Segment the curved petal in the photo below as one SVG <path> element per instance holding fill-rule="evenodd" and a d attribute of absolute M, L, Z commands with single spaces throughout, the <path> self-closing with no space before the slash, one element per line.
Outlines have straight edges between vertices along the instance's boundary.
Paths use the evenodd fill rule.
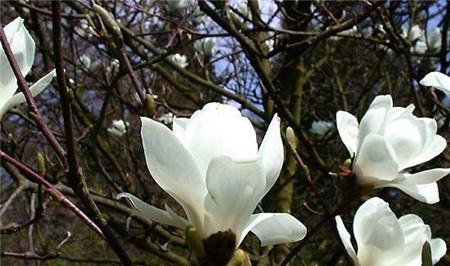
<path fill-rule="evenodd" d="M 167 212 L 148 204 L 136 197 L 131 194 L 127 193 L 121 193 L 116 196 L 117 199 L 123 198 L 127 198 L 131 203 L 136 210 L 148 219 L 159 223 L 177 227 L 183 229 L 185 229 L 188 223 L 185 219 L 177 215 L 170 209 L 168 209 L 166 205 Z"/>
<path fill-rule="evenodd" d="M 198 228 L 202 227 L 203 207 L 203 200 L 206 193 L 206 187 L 202 176 L 190 153 L 165 125 L 148 118 L 141 117 L 142 127 L 141 134 L 143 145 L 147 166 L 152 176 L 158 185 L 168 193 L 182 205 L 191 223 Z"/>
<path fill-rule="evenodd" d="M 429 142 L 425 144 L 425 149 L 421 151 L 421 153 L 416 156 L 405 168 L 420 164 L 428 161 L 432 159 L 437 156 L 444 151 L 447 145 L 447 143 L 446 139 L 439 135 L 434 135 Z"/>
<path fill-rule="evenodd" d="M 30 70 L 34 61 L 35 49 L 35 43 L 31 36 L 25 27 L 22 18 L 18 17 L 4 27 L 5 34 L 15 58 L 23 76 L 25 76 Z M 5 100 L 10 98 L 15 92 L 17 88 L 17 81 L 4 51 L 2 47 L 0 47 L 0 88 L 0 99 Z"/>
<path fill-rule="evenodd" d="M 34 97 L 39 94 L 49 85 L 52 80 L 56 75 L 56 70 L 52 70 L 43 77 L 37 81 L 30 87 L 29 88 L 33 97 Z M 8 100 L 2 108 L 0 112 L 0 117 L 3 112 L 5 112 L 14 106 L 15 106 L 26 101 L 25 95 L 21 92 L 16 94 Z"/>
<path fill-rule="evenodd" d="M 450 95 L 450 77 L 442 73 L 438 72 L 431 72 L 426 75 L 421 81 L 420 79 L 420 84 L 424 86 L 431 86 L 442 91 L 443 92 L 447 95 Z"/>
<path fill-rule="evenodd" d="M 248 118 L 242 116 L 238 109 L 232 106 L 216 103 L 209 103 L 203 107 L 203 109 L 195 112 L 191 117 L 184 134 L 184 143 L 196 162 L 202 175 L 206 177 L 206 172 L 212 159 L 218 156 L 228 156 L 238 159 L 243 159 L 254 158 L 257 154 L 258 150 L 255 131 L 251 123 Z"/>
<path fill-rule="evenodd" d="M 435 264 L 446 254 L 447 250 L 446 244 L 444 240 L 440 238 L 434 238 L 436 239 L 431 239 L 429 242 L 431 247 L 432 253 L 432 260 L 433 264 Z"/>
<path fill-rule="evenodd" d="M 403 173 L 399 178 L 398 176 L 399 182 L 406 184 L 414 184 L 419 185 L 427 184 L 439 181 L 441 179 L 446 176 L 450 173 L 450 168 L 436 168 L 434 169 L 426 170 L 424 171 L 412 174 L 408 173 Z"/>
<path fill-rule="evenodd" d="M 358 257 L 361 265 L 373 265 L 373 261 L 377 261 L 377 265 L 390 265 L 404 249 L 404 236 L 399 223 L 394 213 L 390 210 L 389 205 L 380 198 L 375 197 L 370 199 L 360 206 L 355 215 L 353 226 L 354 235 L 358 246 Z"/>
<path fill-rule="evenodd" d="M 344 144 L 349 152 L 350 156 L 353 157 L 357 151 L 359 130 L 358 128 L 359 124 L 355 116 L 347 112 L 341 111 L 336 112 L 336 118 L 337 128 L 341 139 Z"/>
<path fill-rule="evenodd" d="M 358 145 L 361 146 L 363 142 L 367 135 L 372 134 L 378 134 L 382 135 L 384 128 L 386 122 L 388 117 L 388 113 L 393 107 L 392 99 L 390 95 L 383 95 L 375 97 L 369 108 L 361 120 L 359 128 L 359 141 Z"/>
<path fill-rule="evenodd" d="M 343 222 L 341 216 L 337 216 L 335 217 L 337 230 L 345 249 L 349 255 L 352 259 L 355 265 L 360 265 L 359 260 L 351 242 L 351 237 Z"/>
<path fill-rule="evenodd" d="M 395 265 L 421 265 L 421 256 L 423 244 L 431 238 L 431 231 L 428 225 L 424 224 L 423 220 L 419 216 L 412 214 L 401 216 L 398 220 L 403 232 L 405 239 L 405 246 L 404 250 L 402 254 L 398 254 L 398 260 L 396 260 Z"/>
<path fill-rule="evenodd" d="M 205 200 L 205 227 L 204 236 L 206 237 L 217 232 L 231 229 L 239 240 L 242 232 L 265 190 L 265 174 L 260 160 L 246 161 L 236 161 L 229 157 L 225 156 L 213 158 L 208 168 L 206 182 L 208 193 Z"/>
<path fill-rule="evenodd" d="M 410 196 L 421 202 L 429 204 L 433 204 L 439 202 L 439 193 L 437 183 L 433 182 L 428 184 L 422 184 L 416 185 L 418 184 L 400 183 L 391 183 L 385 186 L 398 188 L 399 189 Z"/>
<path fill-rule="evenodd" d="M 238 245 L 241 243 L 248 231 L 252 231 L 257 236 L 261 242 L 261 246 L 276 245 L 276 244 L 296 242 L 304 238 L 307 231 L 306 227 L 297 219 L 291 215 L 286 213 L 261 213 L 259 214 L 254 214 L 250 217 L 250 221 L 243 231 Z"/>
<path fill-rule="evenodd" d="M 261 157 L 264 170 L 266 178 L 266 187 L 265 192 L 267 193 L 276 181 L 281 171 L 282 165 L 283 165 L 284 153 L 282 140 L 280 132 L 280 120 L 277 114 L 275 114 L 270 124 L 262 142 L 258 152 Z"/>
<path fill-rule="evenodd" d="M 411 162 L 416 160 L 416 159 L 422 152 L 427 139 L 427 131 L 423 121 L 411 115 L 408 117 L 402 118 L 391 121 L 389 121 L 386 125 L 383 136 L 387 142 L 391 145 L 396 155 L 398 165 L 400 170 L 411 166 Z M 388 113 L 390 117 L 392 112 Z"/>
<path fill-rule="evenodd" d="M 369 134 L 363 141 L 360 148 L 354 163 L 353 168 L 354 173 L 357 175 L 358 179 L 361 184 L 368 184 L 375 183 L 379 181 L 386 181 L 393 180 L 398 174 L 398 167 L 395 155 L 392 148 L 389 143 L 387 143 L 383 137 L 375 134 Z"/>

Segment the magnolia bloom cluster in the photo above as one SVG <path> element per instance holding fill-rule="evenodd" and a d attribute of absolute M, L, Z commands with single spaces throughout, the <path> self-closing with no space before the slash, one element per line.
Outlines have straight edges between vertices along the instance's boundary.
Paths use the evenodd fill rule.
<path fill-rule="evenodd" d="M 414 25 L 408 30 L 410 31 L 404 30 L 402 32 L 402 36 L 412 44 L 411 51 L 422 54 L 426 53 L 428 51 L 433 52 L 437 52 L 441 49 L 441 45 L 442 39 L 441 32 L 439 28 L 434 28 L 426 32 L 422 29 L 421 29 L 419 25 Z"/>
<path fill-rule="evenodd" d="M 35 43 L 25 26 L 22 18 L 17 18 L 4 27 L 5 34 L 14 56 L 23 76 L 26 76 L 31 69 L 34 61 L 35 53 Z M 14 94 L 18 88 L 17 84 L 17 80 L 15 76 L 4 51 L 2 47 L 0 47 L 0 67 L 1 71 L 0 76 L 0 119 L 8 110 L 17 105 L 26 101 L 25 96 L 21 93 Z M 56 75 L 55 69 L 51 71 L 32 85 L 29 88 L 33 97 L 42 92 Z"/>
<path fill-rule="evenodd" d="M 426 75 L 421 81 L 420 79 L 420 84 L 424 86 L 428 86 L 433 87 L 440 90 L 446 94 L 446 95 L 450 95 L 450 77 L 442 73 L 438 72 L 431 72 Z"/>
<path fill-rule="evenodd" d="M 174 118 L 172 131 L 159 122 L 143 117 L 141 133 L 147 166 L 152 176 L 159 186 L 177 201 L 184 209 L 187 219 L 179 216 L 167 206 L 165 211 L 147 204 L 130 194 L 121 192 L 118 197 L 128 197 L 139 212 L 154 221 L 184 229 L 188 226 L 195 226 L 203 240 L 219 232 L 231 232 L 235 237 L 235 246 L 237 248 L 250 230 L 261 240 L 262 246 L 297 241 L 305 237 L 306 229 L 302 223 L 287 213 L 253 213 L 258 203 L 275 183 L 281 170 L 283 162 L 283 146 L 280 131 L 280 119 L 275 115 L 258 150 L 255 131 L 249 119 L 243 117 L 235 107 L 216 103 L 209 103 L 200 110 L 195 112 L 190 119 L 184 118 Z"/>
<path fill-rule="evenodd" d="M 214 55 L 216 51 L 216 39 L 212 37 L 206 37 L 208 38 L 203 38 L 198 40 L 194 42 L 194 48 L 198 53 L 204 57 L 210 57 Z"/>
<path fill-rule="evenodd" d="M 389 205 L 380 198 L 374 197 L 365 202 L 356 212 L 353 223 L 353 231 L 358 249 L 356 253 L 351 242 L 351 237 L 344 225 L 340 216 L 336 216 L 337 229 L 340 237 L 347 252 L 356 266 L 373 266 L 377 265 L 390 266 L 402 265 L 403 266 L 417 266 L 422 265 L 422 247 L 427 240 L 431 247 L 432 260 L 433 264 L 437 263 L 446 253 L 446 243 L 440 238 L 431 239 L 431 231 L 429 226 L 425 224 L 419 216 L 412 214 L 408 214 L 403 216 L 398 219 L 389 207 Z"/>
<path fill-rule="evenodd" d="M 106 130 L 111 134 L 115 136 L 120 137 L 127 133 L 127 128 L 129 127 L 129 123 L 124 121 L 125 120 L 113 120 L 112 123 L 111 127 Z"/>
<path fill-rule="evenodd" d="M 337 112 L 337 128 L 343 142 L 353 158 L 352 171 L 357 177 L 359 184 L 376 188 L 387 187 L 394 187 L 399 189 L 414 198 L 422 202 L 431 204 L 439 201 L 439 194 L 436 182 L 450 173 L 450 169 L 438 168 L 423 171 L 412 174 L 405 171 L 406 169 L 428 161 L 440 154 L 446 147 L 446 140 L 437 133 L 437 124 L 434 119 L 426 118 L 419 118 L 413 115 L 414 105 L 410 105 L 405 108 L 393 106 L 391 95 L 376 96 L 359 124 L 356 117 L 347 112 L 341 111 Z"/>
<path fill-rule="evenodd" d="M 187 57 L 185 55 L 181 55 L 177 53 L 173 55 L 171 55 L 168 57 L 170 61 L 171 61 L 175 64 L 182 68 L 184 68 L 188 66 L 189 64 L 187 61 Z"/>

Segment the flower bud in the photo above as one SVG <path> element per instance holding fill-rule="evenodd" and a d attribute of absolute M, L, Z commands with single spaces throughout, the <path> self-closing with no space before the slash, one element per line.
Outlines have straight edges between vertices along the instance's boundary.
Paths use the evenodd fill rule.
<path fill-rule="evenodd" d="M 156 106 L 153 95 L 149 94 L 147 94 L 145 100 L 145 107 L 149 117 L 153 117 L 155 115 L 156 111 Z"/>
<path fill-rule="evenodd" d="M 45 175 L 46 171 L 46 161 L 44 155 L 40 152 L 38 152 L 36 157 L 38 169 L 38 173 L 43 176 Z"/>
<path fill-rule="evenodd" d="M 286 137 L 289 145 L 291 149 L 295 151 L 296 150 L 298 145 L 298 141 L 293 129 L 291 127 L 287 127 L 286 132 Z"/>
<path fill-rule="evenodd" d="M 123 36 L 120 27 L 116 21 L 113 17 L 107 10 L 100 6 L 96 4 L 93 4 L 93 7 L 97 14 L 99 15 L 107 30 L 111 35 L 120 49 L 123 44 Z"/>

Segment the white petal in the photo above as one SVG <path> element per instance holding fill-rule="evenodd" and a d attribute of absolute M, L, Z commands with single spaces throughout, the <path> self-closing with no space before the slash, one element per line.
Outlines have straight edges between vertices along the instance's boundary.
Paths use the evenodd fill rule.
<path fill-rule="evenodd" d="M 420 79 L 420 84 L 424 86 L 431 86 L 442 91 L 443 92 L 448 95 L 450 94 L 450 77 L 442 73 L 438 72 L 431 72 L 426 75 L 421 81 Z"/>
<path fill-rule="evenodd" d="M 195 226 L 201 228 L 202 224 L 203 211 L 203 200 L 206 193 L 206 187 L 202 176 L 191 155 L 181 143 L 166 126 L 149 118 L 141 117 L 142 127 L 141 134 L 147 166 L 152 176 L 157 183 L 162 188 L 180 203 L 183 207 L 191 223 Z"/>
<path fill-rule="evenodd" d="M 228 156 L 238 159 L 245 159 L 254 158 L 257 154 L 258 150 L 255 131 L 251 123 L 248 118 L 242 116 L 238 109 L 232 106 L 216 103 L 209 103 L 203 107 L 203 109 L 195 112 L 191 117 L 184 134 L 184 143 L 196 162 L 202 175 L 205 176 L 210 162 L 214 157 L 221 156 Z"/>
<path fill-rule="evenodd" d="M 24 25 L 22 18 L 19 17 L 14 20 L 4 27 L 5 34 L 15 58 L 23 76 L 25 76 L 30 70 L 34 61 L 35 49 L 35 45 L 34 41 Z M 4 51 L 2 47 L 0 47 L 0 97 L 1 101 L 5 101 L 11 97 L 15 92 L 17 88 L 17 81 Z"/>
<path fill-rule="evenodd" d="M 424 145 L 424 147 L 422 151 L 414 158 L 410 161 L 406 167 L 409 167 L 417 165 L 428 161 L 432 159 L 437 156 L 444 151 L 447 145 L 447 143 L 446 139 L 439 135 L 434 135 L 429 137 L 430 139 Z"/>
<path fill-rule="evenodd" d="M 403 173 L 398 179 L 401 183 L 412 184 L 427 184 L 439 181 L 441 179 L 446 176 L 450 173 L 450 168 L 436 168 L 434 169 L 426 170 L 424 171 L 412 174 L 408 173 Z"/>
<path fill-rule="evenodd" d="M 389 205 L 380 198 L 374 197 L 365 202 L 356 212 L 353 225 L 353 229 L 358 248 L 358 257 L 361 265 L 373 265 L 372 262 L 377 261 L 377 265 L 391 265 L 392 261 L 397 258 L 398 254 L 402 254 L 404 247 L 404 238 L 402 230 L 398 221 L 394 213 L 390 210 Z"/>
<path fill-rule="evenodd" d="M 189 119 L 187 118 L 179 118 L 175 117 L 173 120 L 172 130 L 175 136 L 182 142 L 184 142 L 184 134 L 186 127 L 189 122 Z"/>
<path fill-rule="evenodd" d="M 280 131 L 280 120 L 277 114 L 275 114 L 270 124 L 266 133 L 259 149 L 259 154 L 262 158 L 262 162 L 266 178 L 266 187 L 265 191 L 267 193 L 276 181 L 280 173 L 283 164 L 284 154 L 283 145 L 281 136 Z"/>
<path fill-rule="evenodd" d="M 427 131 L 423 121 L 411 115 L 407 117 L 387 122 L 385 127 L 383 136 L 392 147 L 395 152 L 399 169 L 403 169 L 411 166 L 412 162 L 416 160 L 417 156 L 423 152 L 427 137 Z M 392 112 L 388 113 L 390 117 Z"/>
<path fill-rule="evenodd" d="M 343 244 L 347 252 L 352 259 L 355 265 L 359 265 L 359 261 L 356 253 L 351 242 L 351 237 L 343 222 L 341 216 L 337 216 L 335 217 L 337 230 Z"/>
<path fill-rule="evenodd" d="M 336 112 L 336 118 L 337 128 L 341 139 L 352 157 L 353 157 L 356 152 L 358 143 L 358 137 L 359 131 L 358 127 L 359 125 L 357 119 L 351 114 L 347 112 L 341 111 Z"/>
<path fill-rule="evenodd" d="M 306 227 L 297 219 L 291 215 L 286 213 L 262 213 L 258 214 L 253 214 L 250 219 L 249 223 L 244 230 L 238 245 L 241 243 L 248 231 L 252 231 L 261 241 L 261 246 L 275 245 L 278 244 L 295 242 L 303 239 L 307 231 Z"/>
<path fill-rule="evenodd" d="M 439 202 L 439 194 L 438 187 L 436 182 L 432 182 L 434 183 L 415 185 L 417 184 L 399 183 L 390 183 L 386 186 L 398 188 L 399 189 L 410 196 L 421 202 L 429 204 L 433 204 Z"/>
<path fill-rule="evenodd" d="M 235 161 L 229 157 L 225 156 L 213 158 L 208 168 L 206 181 L 208 192 L 205 201 L 205 209 L 206 213 L 205 222 L 205 237 L 217 232 L 231 229 L 236 235 L 238 241 L 242 232 L 265 190 L 265 175 L 260 160 L 248 161 Z"/>
<path fill-rule="evenodd" d="M 428 225 L 424 224 L 422 220 L 419 216 L 413 214 L 409 214 L 403 216 L 399 218 L 399 222 L 405 237 L 405 246 L 404 250 L 402 254 L 398 254 L 398 259 L 394 265 L 421 265 L 421 255 L 423 244 L 431 238 L 431 231 Z"/>
<path fill-rule="evenodd" d="M 398 175 L 398 168 L 395 155 L 392 148 L 385 140 L 383 137 L 375 134 L 369 134 L 363 141 L 359 150 L 353 166 L 353 170 L 362 184 L 376 182 L 380 180 L 392 180 Z"/>
<path fill-rule="evenodd" d="M 369 108 L 361 120 L 359 128 L 359 141 L 358 145 L 361 146 L 366 136 L 373 133 L 382 135 L 387 118 L 387 114 L 392 110 L 393 106 L 392 99 L 390 95 L 382 95 L 376 97 L 371 104 Z"/>
<path fill-rule="evenodd" d="M 52 69 L 52 71 L 48 73 L 43 77 L 36 82 L 30 87 L 29 88 L 33 97 L 34 97 L 40 93 L 49 85 L 52 80 L 56 75 L 56 71 Z M 0 118 L 10 109 L 16 105 L 17 105 L 26 101 L 25 95 L 21 92 L 17 94 L 16 94 L 10 98 L 5 102 L 3 106 L 0 107 Z"/>
<path fill-rule="evenodd" d="M 431 247 L 432 253 L 432 258 L 433 264 L 435 264 L 446 254 L 447 250 L 446 244 L 444 240 L 440 238 L 434 238 L 436 239 L 431 239 L 429 242 Z"/>
<path fill-rule="evenodd" d="M 187 221 L 185 219 L 180 217 L 174 213 L 171 209 L 164 211 L 160 209 L 148 204 L 136 197 L 131 194 L 127 193 L 121 193 L 116 196 L 117 199 L 124 198 L 124 197 L 130 200 L 135 209 L 139 211 L 142 215 L 148 219 L 159 223 L 177 227 L 183 229 L 185 229 L 187 225 Z"/>

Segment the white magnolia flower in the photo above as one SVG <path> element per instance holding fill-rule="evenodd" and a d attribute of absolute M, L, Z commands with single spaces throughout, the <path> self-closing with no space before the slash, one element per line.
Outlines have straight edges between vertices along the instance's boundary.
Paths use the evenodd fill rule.
<path fill-rule="evenodd" d="M 113 135 L 120 137 L 127 133 L 127 128 L 129 127 L 129 123 L 124 121 L 120 119 L 121 120 L 114 120 L 112 121 L 112 125 L 111 127 L 106 130 Z"/>
<path fill-rule="evenodd" d="M 194 45 L 194 49 L 201 55 L 205 57 L 210 57 L 214 55 L 215 54 L 216 44 L 216 39 L 212 37 L 206 37 L 208 38 L 203 38 L 195 41 L 193 47 Z"/>
<path fill-rule="evenodd" d="M 287 213 L 253 213 L 258 203 L 274 184 L 281 170 L 283 162 L 283 147 L 280 131 L 280 120 L 275 114 L 258 151 L 255 131 L 249 119 L 242 116 L 235 107 L 217 103 L 209 103 L 200 110 L 195 112 L 190 119 L 184 118 L 175 118 L 172 131 L 162 124 L 153 120 L 142 117 L 142 137 L 147 166 L 155 181 L 182 206 L 187 216 L 187 220 L 177 215 L 167 206 L 165 211 L 152 206 L 127 193 L 121 193 L 118 197 L 127 197 L 140 212 L 151 220 L 183 229 L 190 225 L 196 227 L 202 238 L 206 239 L 213 234 L 230 230 L 236 236 L 235 247 L 239 245 L 249 231 L 254 232 L 264 245 L 270 245 L 298 241 L 306 235 L 306 229 L 302 223 Z"/>
<path fill-rule="evenodd" d="M 158 121 L 163 123 L 167 125 L 172 124 L 174 119 L 174 116 L 172 112 L 167 112 L 169 113 L 166 113 L 162 115 L 158 118 Z"/>
<path fill-rule="evenodd" d="M 187 61 L 187 57 L 185 55 L 181 55 L 177 53 L 173 55 L 171 55 L 169 56 L 169 60 L 173 62 L 175 64 L 182 68 L 184 68 L 188 66 L 189 64 Z"/>
<path fill-rule="evenodd" d="M 347 112 L 337 111 L 337 127 L 341 138 L 351 156 L 355 157 L 352 165 L 352 171 L 357 177 L 358 182 L 362 185 L 378 188 L 385 187 L 396 187 L 419 201 L 431 204 L 439 201 L 439 194 L 436 182 L 450 173 L 450 169 L 438 168 L 411 174 L 404 170 L 428 161 L 440 154 L 446 147 L 446 139 L 436 134 L 437 128 L 436 120 L 429 118 L 419 118 L 413 115 L 414 105 L 410 105 L 406 108 L 393 106 L 391 95 L 376 96 L 359 125 L 356 117 Z"/>
<path fill-rule="evenodd" d="M 429 226 L 425 224 L 419 216 L 412 214 L 408 214 L 403 216 L 398 219 L 389 207 L 388 203 L 377 197 L 368 200 L 360 206 L 355 215 L 353 223 L 353 231 L 358 250 L 355 251 L 351 242 L 351 237 L 344 224 L 340 216 L 336 216 L 337 230 L 345 248 L 356 266 L 421 266 L 422 248 L 425 242 L 428 241 L 431 247 L 433 264 L 437 263 L 446 253 L 446 244 L 442 239 L 438 238 L 431 239 L 431 230 Z"/>
<path fill-rule="evenodd" d="M 413 42 L 418 40 L 424 37 L 424 32 L 420 27 L 419 25 L 415 25 L 413 26 L 412 26 L 408 33 L 407 31 L 406 37 L 408 41 Z"/>
<path fill-rule="evenodd" d="M 441 48 L 442 37 L 440 28 L 434 28 L 426 32 L 419 27 L 418 25 L 414 25 L 409 31 L 410 32 L 403 31 L 402 36 L 406 39 L 412 44 L 411 51 L 421 54 L 425 54 L 427 52 L 438 52 Z"/>
<path fill-rule="evenodd" d="M 334 127 L 334 125 L 332 122 L 320 120 L 321 121 L 313 121 L 311 125 L 311 127 L 309 131 L 314 134 L 320 135 L 324 135 L 326 133 Z"/>
<path fill-rule="evenodd" d="M 5 34 L 15 58 L 23 76 L 26 76 L 31 69 L 34 61 L 35 53 L 35 43 L 31 36 L 25 27 L 22 18 L 18 17 L 4 27 Z M 8 110 L 17 105 L 26 101 L 25 96 L 21 93 L 15 93 L 18 88 L 17 84 L 17 80 L 10 65 L 5 53 L 2 47 L 0 47 L 0 119 Z M 32 95 L 35 96 L 42 92 L 56 75 L 55 69 L 47 74 L 29 87 Z"/>
<path fill-rule="evenodd" d="M 265 41 L 265 45 L 267 46 L 269 52 L 273 50 L 274 48 L 275 40 L 271 38 L 272 39 L 268 39 Z"/>
<path fill-rule="evenodd" d="M 87 55 L 81 55 L 79 59 L 79 61 L 85 68 L 89 68 L 91 65 L 91 58 Z"/>
<path fill-rule="evenodd" d="M 435 87 L 435 88 L 440 90 L 446 94 L 446 95 L 450 95 L 450 77 L 442 73 L 438 72 L 431 72 L 426 75 L 420 82 L 421 85 L 426 86 Z"/>

